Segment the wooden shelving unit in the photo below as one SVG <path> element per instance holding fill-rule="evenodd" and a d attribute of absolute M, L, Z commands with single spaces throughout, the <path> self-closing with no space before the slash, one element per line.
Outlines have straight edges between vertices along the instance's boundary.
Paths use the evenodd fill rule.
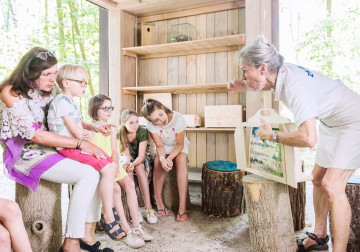
<path fill-rule="evenodd" d="M 234 133 L 236 128 L 211 128 L 201 127 L 199 128 L 186 128 L 185 131 L 187 133 Z"/>
<path fill-rule="evenodd" d="M 154 86 L 132 87 L 126 87 L 122 88 L 123 94 L 132 95 L 141 95 L 151 93 L 161 93 L 184 94 L 207 93 L 224 93 L 228 92 L 227 83 L 214 83 L 210 84 L 203 84 L 185 85 L 163 86 Z"/>
<path fill-rule="evenodd" d="M 123 48 L 122 51 L 124 55 L 142 60 L 143 59 L 147 59 L 169 57 L 173 57 L 182 55 L 189 55 L 211 53 L 219 52 L 234 51 L 239 49 L 245 46 L 246 40 L 245 34 L 237 34 L 228 36 L 206 39 L 190 41 L 173 43 L 153 45 L 147 46 L 133 47 Z"/>

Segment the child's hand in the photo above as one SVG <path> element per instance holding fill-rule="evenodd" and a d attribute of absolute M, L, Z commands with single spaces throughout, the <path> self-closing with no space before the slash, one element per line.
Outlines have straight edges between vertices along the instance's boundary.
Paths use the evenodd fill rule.
<path fill-rule="evenodd" d="M 92 141 L 94 137 L 94 133 L 91 131 L 84 130 L 84 132 L 82 136 L 83 140 L 89 141 L 90 142 Z"/>
<path fill-rule="evenodd" d="M 163 158 L 161 162 L 162 167 L 165 171 L 169 172 L 172 168 L 172 161 L 169 162 L 169 159 L 165 158 Z"/>
<path fill-rule="evenodd" d="M 134 168 L 134 167 L 133 163 L 130 163 L 128 167 L 129 172 L 133 172 Z"/>
<path fill-rule="evenodd" d="M 168 166 L 169 164 L 172 169 L 173 166 L 173 162 L 170 158 L 166 158 L 168 162 Z"/>

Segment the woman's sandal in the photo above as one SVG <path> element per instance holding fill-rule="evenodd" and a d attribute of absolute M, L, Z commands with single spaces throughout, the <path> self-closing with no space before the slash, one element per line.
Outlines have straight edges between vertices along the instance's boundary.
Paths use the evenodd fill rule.
<path fill-rule="evenodd" d="M 303 239 L 299 239 L 297 240 L 298 248 L 297 252 L 327 252 L 329 248 L 326 244 L 329 240 L 329 236 L 327 236 L 324 238 L 318 238 L 315 234 L 307 232 L 305 233 L 309 236 L 308 237 L 319 243 L 317 245 L 313 245 L 305 249 L 304 246 L 303 241 L 307 238 Z"/>
<path fill-rule="evenodd" d="M 114 252 L 114 250 L 109 248 L 100 249 L 101 244 L 98 240 L 94 245 L 89 245 L 84 242 L 80 239 L 79 238 L 80 245 L 80 249 L 85 251 L 92 252 Z"/>
<path fill-rule="evenodd" d="M 115 241 L 123 241 L 126 237 L 126 233 L 121 227 L 117 230 L 111 233 L 110 234 L 111 229 L 115 227 L 115 226 L 119 224 L 115 221 L 109 224 L 105 223 L 105 222 L 104 218 L 101 218 L 100 221 L 102 227 L 106 232 L 111 239 Z M 121 233 L 125 233 L 125 235 L 119 239 L 115 238 Z"/>
<path fill-rule="evenodd" d="M 183 222 L 187 221 L 187 219 L 183 220 L 180 220 L 181 217 L 186 214 L 187 216 L 187 212 L 186 212 L 182 214 L 178 213 L 179 217 L 179 219 L 175 221 L 178 222 Z"/>
<path fill-rule="evenodd" d="M 170 216 L 170 212 L 171 211 L 169 211 L 165 205 L 163 210 L 159 209 L 161 210 L 157 210 L 159 215 L 162 216 Z M 168 210 L 169 212 L 169 213 L 166 214 L 166 210 Z M 159 213 L 162 212 L 164 213 Z"/>

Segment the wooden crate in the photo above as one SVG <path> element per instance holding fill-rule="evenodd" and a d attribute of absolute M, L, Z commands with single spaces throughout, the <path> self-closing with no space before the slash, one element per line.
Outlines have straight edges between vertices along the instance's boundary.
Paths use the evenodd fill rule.
<path fill-rule="evenodd" d="M 243 121 L 243 106 L 241 105 L 219 105 L 217 106 L 205 106 L 205 127 L 235 127 Z"/>

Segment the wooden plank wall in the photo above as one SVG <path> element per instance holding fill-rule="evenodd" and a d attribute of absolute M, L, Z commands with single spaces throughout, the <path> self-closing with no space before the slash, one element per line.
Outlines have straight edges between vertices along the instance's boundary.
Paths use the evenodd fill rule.
<path fill-rule="evenodd" d="M 138 86 L 169 85 L 191 85 L 205 83 L 227 82 L 239 78 L 239 68 L 234 60 L 235 51 L 231 52 L 224 52 L 174 57 L 143 60 L 139 60 L 138 65 L 139 73 Z M 245 33 L 245 8 L 231 10 L 155 22 L 155 44 L 171 43 L 171 25 L 185 23 L 190 23 L 196 27 L 197 33 L 197 39 L 211 38 Z M 235 153 L 234 134 L 224 134 L 190 133 L 186 135 L 191 143 L 188 167 L 202 167 L 203 163 L 214 160 L 226 160 L 234 162 L 236 161 Z M 204 105 L 246 105 L 246 94 L 209 93 L 207 94 L 187 94 L 173 95 L 173 110 L 180 112 L 182 114 L 200 114 L 202 118 L 202 126 L 204 126 Z M 140 114 L 143 100 L 142 96 L 138 96 L 138 111 Z"/>

